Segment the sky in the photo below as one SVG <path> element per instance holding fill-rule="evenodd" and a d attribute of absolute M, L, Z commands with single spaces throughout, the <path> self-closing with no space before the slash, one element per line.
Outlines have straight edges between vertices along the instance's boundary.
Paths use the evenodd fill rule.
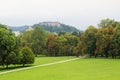
<path fill-rule="evenodd" d="M 97 28 L 97 24 L 101 21 L 99 20 L 108 18 L 113 19 L 117 21 L 120 21 L 120 0 L 0 0 L 0 24 L 3 24 L 11 26 L 17 26 L 28 25 L 32 25 L 41 22 L 47 21 L 60 22 L 69 25 L 73 26 L 81 30 L 85 30 L 90 25 L 96 26 Z"/>

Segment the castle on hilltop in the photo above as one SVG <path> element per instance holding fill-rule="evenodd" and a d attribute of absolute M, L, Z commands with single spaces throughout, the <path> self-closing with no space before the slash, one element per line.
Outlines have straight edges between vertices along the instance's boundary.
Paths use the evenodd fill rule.
<path fill-rule="evenodd" d="M 55 26 L 60 27 L 62 25 L 58 22 L 40 22 L 39 25 L 44 26 Z"/>

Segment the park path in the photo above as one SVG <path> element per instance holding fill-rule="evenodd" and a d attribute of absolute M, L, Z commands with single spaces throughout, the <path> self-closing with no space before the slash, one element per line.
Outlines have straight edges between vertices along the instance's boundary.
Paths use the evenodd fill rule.
<path fill-rule="evenodd" d="M 56 64 L 63 63 L 76 60 L 80 59 L 81 57 L 77 58 L 75 58 L 66 60 L 54 62 L 45 64 L 43 64 L 35 66 L 23 68 L 12 70 L 7 71 L 3 72 L 0 72 L 0 76 L 2 74 L 5 74 L 13 72 L 20 71 L 24 70 L 31 69 L 39 67 L 47 66 Z"/>

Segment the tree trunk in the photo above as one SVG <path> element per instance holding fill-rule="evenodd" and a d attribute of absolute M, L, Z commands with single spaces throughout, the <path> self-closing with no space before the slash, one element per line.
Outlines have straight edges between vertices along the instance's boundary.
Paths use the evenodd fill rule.
<path fill-rule="evenodd" d="M 23 64 L 23 68 L 25 65 L 26 64 Z"/>
<path fill-rule="evenodd" d="M 37 54 L 35 54 L 35 57 L 37 57 Z"/>
<path fill-rule="evenodd" d="M 89 53 L 91 59 L 92 56 L 91 53 L 90 55 Z"/>
<path fill-rule="evenodd" d="M 108 58 L 108 53 L 105 54 L 106 58 Z"/>
<path fill-rule="evenodd" d="M 115 56 L 114 55 L 113 53 L 112 56 L 113 60 Z"/>
<path fill-rule="evenodd" d="M 10 66 L 7 64 L 6 67 L 7 68 Z"/>
<path fill-rule="evenodd" d="M 95 58 L 97 58 L 97 54 L 95 54 Z"/>

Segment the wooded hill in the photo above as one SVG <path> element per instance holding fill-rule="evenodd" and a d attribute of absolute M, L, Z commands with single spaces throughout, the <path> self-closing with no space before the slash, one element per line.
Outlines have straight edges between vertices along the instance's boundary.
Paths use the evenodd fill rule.
<path fill-rule="evenodd" d="M 10 26 L 8 27 L 13 31 L 19 31 L 20 33 L 26 31 L 24 30 L 29 29 L 29 27 L 33 28 L 37 27 L 41 27 L 41 28 L 50 32 L 56 32 L 54 33 L 65 32 L 79 32 L 79 30 L 72 26 L 66 25 L 59 22 L 40 22 L 40 23 L 32 25 L 33 26 L 18 26 L 14 27 Z"/>

